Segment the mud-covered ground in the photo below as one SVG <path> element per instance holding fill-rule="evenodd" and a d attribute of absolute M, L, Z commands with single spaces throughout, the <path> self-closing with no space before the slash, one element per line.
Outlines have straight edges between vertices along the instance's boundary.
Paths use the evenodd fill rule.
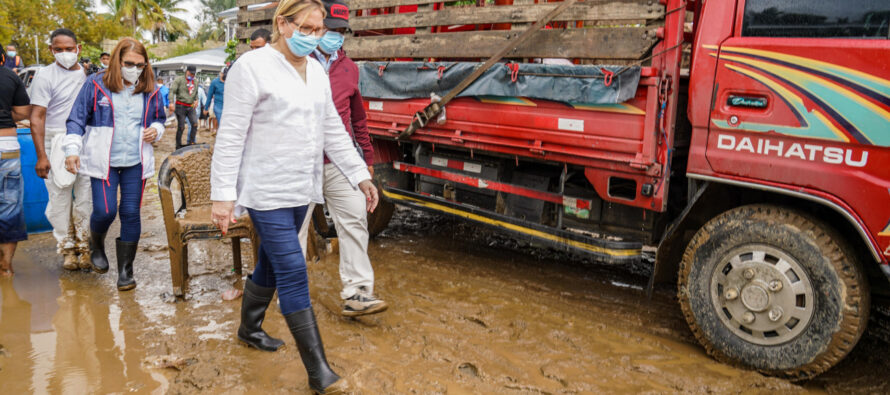
<path fill-rule="evenodd" d="M 370 243 L 369 253 L 376 269 L 377 293 L 391 305 L 386 313 L 351 320 L 340 316 L 338 257 L 334 251 L 309 265 L 311 294 L 330 362 L 336 371 L 349 378 L 358 394 L 453 393 L 557 394 L 562 393 L 769 393 L 890 393 L 890 345 L 868 333 L 850 356 L 831 371 L 809 382 L 794 383 L 727 366 L 710 359 L 694 341 L 671 292 L 661 292 L 648 300 L 644 290 L 646 279 L 639 268 L 598 266 L 446 218 L 407 210 L 398 210 L 390 228 Z M 232 271 L 231 245 L 215 241 L 195 242 L 190 249 L 192 284 L 184 301 L 171 296 L 169 258 L 155 179 L 147 187 L 143 210 L 143 235 L 136 263 L 137 289 L 120 294 L 115 288 L 116 268 L 103 275 L 62 270 L 50 234 L 36 235 L 20 246 L 14 265 L 17 274 L 13 280 L 0 280 L 0 394 L 77 392 L 81 393 L 263 393 L 308 392 L 305 373 L 277 305 L 270 307 L 264 328 L 287 342 L 287 348 L 274 354 L 247 348 L 235 339 L 241 300 L 223 301 L 222 292 L 244 285 Z M 172 150 L 171 129 L 156 153 L 159 160 Z M 244 247 L 244 261 L 252 267 L 249 255 Z M 204 132 L 199 141 L 211 140 Z M 108 234 L 117 235 L 117 224 Z"/>

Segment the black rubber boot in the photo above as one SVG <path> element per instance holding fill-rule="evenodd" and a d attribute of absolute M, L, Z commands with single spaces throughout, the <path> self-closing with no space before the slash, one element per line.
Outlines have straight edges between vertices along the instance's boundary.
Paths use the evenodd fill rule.
<path fill-rule="evenodd" d="M 118 274 L 119 276 L 117 283 L 117 287 L 119 291 L 125 291 L 133 289 L 136 287 L 136 283 L 133 277 L 133 264 L 137 250 L 138 242 L 125 242 L 118 238 L 116 240 L 116 250 Z"/>
<path fill-rule="evenodd" d="M 260 350 L 272 352 L 276 351 L 285 344 L 282 340 L 269 336 L 262 328 L 266 310 L 273 298 L 275 292 L 275 288 L 269 288 L 260 286 L 253 282 L 251 276 L 245 281 L 241 310 L 241 322 L 237 334 L 238 339 L 250 346 Z"/>
<path fill-rule="evenodd" d="M 318 394 L 341 394 L 347 390 L 348 384 L 331 370 L 326 359 L 323 346 L 312 307 L 291 313 L 284 316 L 287 324 L 296 341 L 300 355 L 307 372 L 310 388 Z"/>
<path fill-rule="evenodd" d="M 90 255 L 90 259 L 93 270 L 99 273 L 105 273 L 109 270 L 109 265 L 105 249 L 105 239 L 106 233 L 91 232 L 90 239 L 90 247 L 91 251 Z"/>

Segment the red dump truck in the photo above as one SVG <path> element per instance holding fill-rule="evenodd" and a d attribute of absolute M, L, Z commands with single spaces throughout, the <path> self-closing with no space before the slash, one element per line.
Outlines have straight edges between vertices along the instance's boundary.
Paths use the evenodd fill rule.
<path fill-rule="evenodd" d="M 452 215 L 559 247 L 578 251 L 610 263 L 640 262 L 645 246 L 657 246 L 651 284 L 676 282 L 681 308 L 698 341 L 716 359 L 778 376 L 804 380 L 824 372 L 848 354 L 867 326 L 871 301 L 888 295 L 890 234 L 890 3 L 885 0 L 590 0 L 573 4 L 525 43 L 515 48 L 446 106 L 444 113 L 418 127 L 411 135 L 399 137 L 429 104 L 455 87 L 485 60 L 561 3 L 514 0 L 443 2 L 439 0 L 350 0 L 353 35 L 345 41 L 348 55 L 360 61 L 362 91 L 376 151 L 378 181 L 388 202 Z M 391 209 L 370 219 L 376 231 L 386 225 Z"/>

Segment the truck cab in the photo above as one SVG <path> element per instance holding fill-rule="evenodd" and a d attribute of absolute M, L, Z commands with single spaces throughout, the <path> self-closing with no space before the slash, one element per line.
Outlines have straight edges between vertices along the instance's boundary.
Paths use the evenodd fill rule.
<path fill-rule="evenodd" d="M 753 0 L 711 1 L 699 5 L 689 84 L 688 117 L 691 135 L 686 177 L 689 187 L 686 215 L 681 215 L 661 243 L 655 277 L 677 275 L 681 306 L 696 337 L 716 358 L 792 378 L 807 378 L 838 362 L 853 346 L 866 327 L 870 297 L 886 295 L 890 233 L 890 26 L 889 3 L 877 0 L 823 1 Z"/>

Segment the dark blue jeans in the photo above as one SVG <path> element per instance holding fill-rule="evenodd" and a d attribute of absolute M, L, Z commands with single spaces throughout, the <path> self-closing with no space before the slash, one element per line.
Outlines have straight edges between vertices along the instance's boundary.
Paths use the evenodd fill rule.
<path fill-rule="evenodd" d="M 142 178 L 142 164 L 127 167 L 110 167 L 108 180 L 103 180 L 96 178 L 91 178 L 91 183 L 93 210 L 90 220 L 91 232 L 106 233 L 119 211 L 121 224 L 121 240 L 127 242 L 138 242 L 141 234 L 141 227 L 140 210 L 144 187 L 144 182 Z M 117 201 L 118 187 L 120 191 L 120 199 L 119 210 Z"/>
<path fill-rule="evenodd" d="M 299 231 L 307 210 L 307 206 L 287 208 L 264 211 L 247 209 L 260 240 L 259 258 L 252 276 L 253 282 L 262 287 L 277 288 L 281 310 L 284 315 L 311 307 L 308 284 L 307 268 L 299 240 Z"/>

